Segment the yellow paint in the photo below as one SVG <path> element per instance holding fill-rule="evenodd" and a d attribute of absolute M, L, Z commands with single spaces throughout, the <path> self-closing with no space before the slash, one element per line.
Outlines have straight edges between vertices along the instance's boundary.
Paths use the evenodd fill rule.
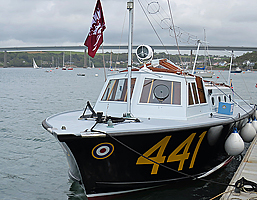
<path fill-rule="evenodd" d="M 187 158 L 188 160 L 190 153 L 188 151 L 189 148 L 196 134 L 197 133 L 192 133 L 189 137 L 176 148 L 169 156 L 167 162 L 173 162 L 177 161 L 181 162 L 179 164 L 178 171 L 183 170 L 184 163 Z M 184 150 L 182 154 L 177 154 L 183 149 L 184 147 Z"/>
<path fill-rule="evenodd" d="M 173 80 L 171 83 L 171 104 L 173 104 Z"/>
<path fill-rule="evenodd" d="M 111 95 L 114 88 L 115 83 L 116 85 L 116 80 L 115 80 L 112 87 L 110 92 L 106 100 L 108 101 L 110 97 L 110 95 Z"/>
<path fill-rule="evenodd" d="M 151 174 L 158 174 L 159 164 L 164 163 L 165 161 L 166 156 L 163 155 L 167 145 L 170 140 L 171 136 L 166 136 L 160 141 L 152 147 L 141 156 L 137 159 L 136 165 L 147 164 L 153 164 Z M 180 144 L 168 157 L 167 162 L 174 162 L 179 161 L 178 171 L 184 170 L 183 169 L 185 161 L 189 158 L 190 154 L 188 151 L 196 134 L 197 133 L 192 133 L 189 137 Z M 193 168 L 200 146 L 207 132 L 208 131 L 204 131 L 199 137 L 199 139 L 194 151 L 190 164 L 189 168 Z M 148 157 L 151 156 L 157 149 L 158 151 L 156 157 Z M 145 158 L 146 157 L 156 162 L 158 163 L 155 163 Z M 183 149 L 183 152 L 179 154 L 180 150 L 181 152 Z"/>
<path fill-rule="evenodd" d="M 147 103 L 149 103 L 152 89 L 154 80 L 153 79 L 151 85 L 148 98 Z"/>
<path fill-rule="evenodd" d="M 206 136 L 207 131 L 205 131 L 198 137 L 200 138 L 195 149 L 193 156 L 191 161 L 190 166 L 189 168 L 193 168 L 197 154 L 203 139 L 204 139 L 205 134 Z"/>
<path fill-rule="evenodd" d="M 151 161 L 143 157 L 143 156 L 147 157 L 152 160 L 159 163 L 164 163 L 166 156 L 163 156 L 163 153 L 171 137 L 172 136 L 167 136 L 164 138 L 151 148 L 141 156 L 138 159 L 136 165 L 143 164 L 153 164 L 153 168 L 152 169 L 151 174 L 157 174 L 159 166 L 159 164 L 154 163 Z M 159 149 L 159 150 L 156 157 L 148 157 L 155 152 L 155 151 Z"/>

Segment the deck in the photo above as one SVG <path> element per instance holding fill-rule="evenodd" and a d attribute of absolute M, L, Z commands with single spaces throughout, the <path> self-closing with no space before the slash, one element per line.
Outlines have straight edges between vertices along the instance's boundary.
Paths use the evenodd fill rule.
<path fill-rule="evenodd" d="M 257 183 L 257 135 L 256 135 L 250 146 L 247 151 L 242 161 L 234 175 L 230 183 L 230 185 L 235 185 L 236 181 L 242 178 L 243 177 L 246 179 L 255 183 Z M 253 199 L 257 199 L 257 192 L 242 192 L 238 193 L 234 192 L 235 188 L 230 186 L 228 186 L 225 192 L 221 198 L 221 200 L 232 200 L 237 199 L 244 200 Z M 247 188 L 251 188 L 248 184 Z"/>

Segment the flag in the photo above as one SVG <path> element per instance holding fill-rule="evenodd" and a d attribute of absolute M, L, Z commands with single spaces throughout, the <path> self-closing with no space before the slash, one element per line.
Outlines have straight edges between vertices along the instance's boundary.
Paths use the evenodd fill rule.
<path fill-rule="evenodd" d="M 96 53 L 103 41 L 103 32 L 106 28 L 104 18 L 100 0 L 97 0 L 97 2 L 93 16 L 92 23 L 90 29 L 90 31 L 85 41 L 84 45 L 88 47 L 88 55 L 94 58 L 94 57 Z"/>

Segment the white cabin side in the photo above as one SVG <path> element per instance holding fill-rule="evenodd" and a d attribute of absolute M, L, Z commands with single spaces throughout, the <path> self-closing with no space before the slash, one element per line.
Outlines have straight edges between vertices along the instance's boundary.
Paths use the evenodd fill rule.
<path fill-rule="evenodd" d="M 211 97 L 215 97 L 216 94 L 220 96 L 221 94 L 216 93 L 217 89 L 212 88 L 213 94 L 209 94 L 202 79 L 199 77 L 185 75 L 181 75 L 174 73 L 154 72 L 141 70 L 132 72 L 132 83 L 131 110 L 132 116 L 139 118 L 152 118 L 176 120 L 183 120 L 210 113 L 217 110 L 212 104 Z M 107 115 L 115 117 L 122 117 L 122 114 L 127 113 L 127 99 L 126 101 L 127 93 L 127 72 L 120 73 L 109 76 L 102 90 L 94 108 L 98 112 L 103 112 L 103 115 Z"/>
<path fill-rule="evenodd" d="M 187 89 L 186 87 L 187 101 L 186 103 L 187 107 L 187 118 L 191 118 L 205 114 L 211 112 L 209 104 L 210 103 L 206 93 L 205 86 L 203 82 L 202 78 L 195 76 L 197 77 L 195 77 L 189 76 L 191 77 L 187 77 Z"/>
<path fill-rule="evenodd" d="M 234 99 L 233 91 L 228 86 L 222 85 L 218 85 L 214 86 L 214 85 L 210 83 L 208 84 L 207 82 L 206 87 L 206 92 L 208 95 L 208 100 L 210 103 L 209 102 L 211 112 L 218 112 L 219 102 L 224 102 L 233 103 Z"/>

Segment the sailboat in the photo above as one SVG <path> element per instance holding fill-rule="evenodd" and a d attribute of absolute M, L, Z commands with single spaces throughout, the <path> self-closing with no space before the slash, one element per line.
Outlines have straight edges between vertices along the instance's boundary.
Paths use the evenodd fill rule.
<path fill-rule="evenodd" d="M 203 41 L 205 49 L 204 52 L 204 58 L 203 67 L 197 67 L 198 70 L 195 71 L 195 74 L 202 77 L 203 78 L 212 78 L 213 74 L 214 74 L 212 70 L 207 70 L 207 54 L 209 58 L 209 63 L 211 67 L 211 62 L 210 58 L 208 54 L 208 48 L 206 38 L 205 28 L 204 31 L 204 41 Z M 199 40 L 198 41 L 198 46 L 197 53 L 198 55 L 200 44 L 203 42 Z M 196 57 L 195 64 L 197 59 L 197 54 Z M 195 65 L 194 66 L 195 68 Z M 194 69 L 193 70 L 194 72 Z"/>
<path fill-rule="evenodd" d="M 33 65 L 34 70 L 35 69 L 39 69 L 41 67 L 38 67 L 34 59 L 35 58 L 32 59 Z"/>
<path fill-rule="evenodd" d="M 73 67 L 71 65 L 71 51 L 70 54 L 70 60 L 68 70 L 73 70 Z"/>
<path fill-rule="evenodd" d="M 237 102 L 234 96 L 234 92 L 228 84 L 204 80 L 200 77 L 185 71 L 168 59 L 153 59 L 153 49 L 148 45 L 139 45 L 136 50 L 136 55 L 142 66 L 138 68 L 132 68 L 132 37 L 133 1 L 129 1 L 127 5 L 130 20 L 128 50 L 128 69 L 109 75 L 94 106 L 88 101 L 84 109 L 60 113 L 46 118 L 41 125 L 56 138 L 64 150 L 69 166 L 69 175 L 71 179 L 80 183 L 85 190 L 88 199 L 107 199 L 119 194 L 132 192 L 168 184 L 176 184 L 180 181 L 193 181 L 205 177 L 228 164 L 234 156 L 240 154 L 244 148 L 244 143 L 237 130 L 243 131 L 248 119 L 257 114 L 256 106 L 242 101 Z"/>

